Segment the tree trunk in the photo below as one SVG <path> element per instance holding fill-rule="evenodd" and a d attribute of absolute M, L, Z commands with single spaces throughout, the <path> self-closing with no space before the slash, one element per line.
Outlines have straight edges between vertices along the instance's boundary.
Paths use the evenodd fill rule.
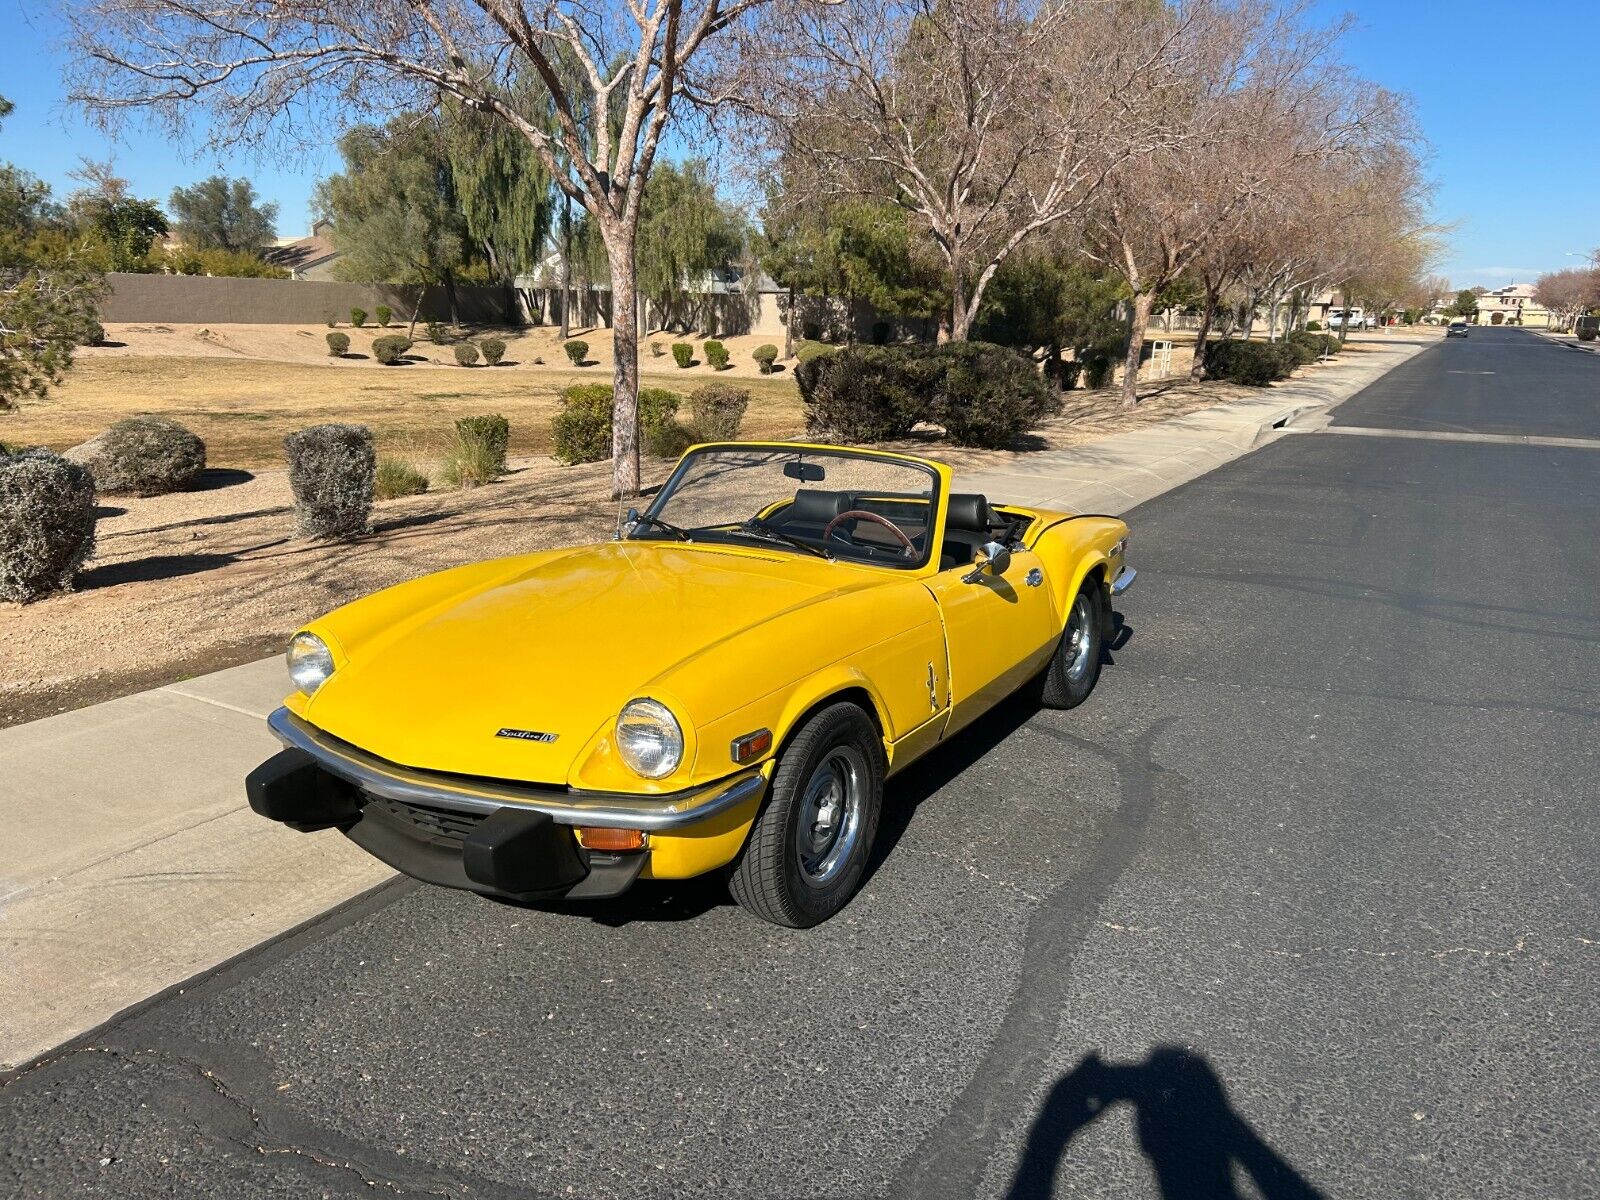
<path fill-rule="evenodd" d="M 788 290 L 788 311 L 785 323 L 785 341 L 784 356 L 786 362 L 794 357 L 794 327 L 797 316 L 795 288 L 791 285 Z"/>
<path fill-rule="evenodd" d="M 952 276 L 952 296 L 951 315 L 948 340 L 955 342 L 964 342 L 968 340 L 971 322 L 965 290 L 965 286 L 960 269 L 955 269 Z"/>
<path fill-rule="evenodd" d="M 1220 300 L 1220 288 L 1207 287 L 1196 335 L 1194 356 L 1190 370 L 1190 379 L 1197 382 L 1203 379 L 1205 367 L 1207 338 L 1215 318 Z"/>
<path fill-rule="evenodd" d="M 620 499 L 638 496 L 640 487 L 639 437 L 637 400 L 638 388 L 638 359 L 637 292 L 632 234 L 625 245 L 612 248 L 610 255 L 614 360 L 613 435 L 613 498 Z"/>
<path fill-rule="evenodd" d="M 1155 299 L 1153 291 L 1135 293 L 1132 302 L 1132 313 L 1122 389 L 1124 408 L 1135 408 L 1138 401 L 1137 389 L 1139 368 L 1145 336 Z"/>
<path fill-rule="evenodd" d="M 425 296 L 426 285 L 418 285 L 407 333 L 408 340 L 415 341 L 415 328 L 419 315 L 421 305 Z"/>
<path fill-rule="evenodd" d="M 561 281 L 561 294 L 560 337 L 563 342 L 569 340 L 571 333 L 569 313 L 571 298 L 571 261 L 572 241 L 571 196 L 564 196 L 564 207 L 562 220 Z"/>
<path fill-rule="evenodd" d="M 446 291 L 452 327 L 458 331 L 460 330 L 458 295 L 453 272 L 447 269 L 444 273 L 443 281 Z"/>

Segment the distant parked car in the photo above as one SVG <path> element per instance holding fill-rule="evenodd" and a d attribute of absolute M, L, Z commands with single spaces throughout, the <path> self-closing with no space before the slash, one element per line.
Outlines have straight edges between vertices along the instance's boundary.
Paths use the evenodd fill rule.
<path fill-rule="evenodd" d="M 1468 325 L 1466 321 L 1462 319 L 1457 319 L 1450 322 L 1446 332 L 1446 337 L 1460 337 L 1464 338 L 1468 336 Z"/>
<path fill-rule="evenodd" d="M 1361 307 L 1357 306 L 1349 309 L 1329 309 L 1327 316 L 1327 326 L 1329 330 L 1340 330 L 1347 326 L 1351 329 L 1372 329 L 1377 327 L 1377 317 L 1367 315 Z"/>

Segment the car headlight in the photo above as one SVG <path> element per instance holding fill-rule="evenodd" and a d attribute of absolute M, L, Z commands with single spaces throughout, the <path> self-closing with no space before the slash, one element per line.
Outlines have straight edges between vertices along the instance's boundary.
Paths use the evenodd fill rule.
<path fill-rule="evenodd" d="M 616 722 L 616 743 L 620 754 L 631 770 L 646 778 L 660 778 L 672 773 L 681 763 L 684 747 L 683 733 L 672 713 L 662 704 L 652 699 L 635 699 L 624 706 Z"/>
<path fill-rule="evenodd" d="M 331 653 L 325 643 L 315 635 L 307 632 L 296 633 L 290 641 L 286 656 L 288 671 L 296 688 L 307 696 L 312 696 L 335 670 Z"/>

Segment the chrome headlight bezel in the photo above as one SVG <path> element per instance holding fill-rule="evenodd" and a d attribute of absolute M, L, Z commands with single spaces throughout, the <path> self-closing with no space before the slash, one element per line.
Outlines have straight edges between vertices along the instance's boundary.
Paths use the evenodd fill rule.
<path fill-rule="evenodd" d="M 292 637 L 285 655 L 286 666 L 295 688 L 308 697 L 314 695 L 333 673 L 335 668 L 331 651 L 325 642 L 315 634 L 302 630 Z"/>
<path fill-rule="evenodd" d="M 686 742 L 682 725 L 666 705 L 648 697 L 639 697 L 624 705 L 615 722 L 614 739 L 619 756 L 627 767 L 642 778 L 659 779 L 670 775 L 682 765 Z"/>

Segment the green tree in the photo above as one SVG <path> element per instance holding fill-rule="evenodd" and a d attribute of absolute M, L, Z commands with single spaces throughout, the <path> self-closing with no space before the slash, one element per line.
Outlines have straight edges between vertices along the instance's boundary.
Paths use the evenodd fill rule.
<path fill-rule="evenodd" d="M 187 188 L 174 188 L 169 201 L 179 236 L 186 247 L 195 250 L 218 249 L 242 253 L 257 253 L 274 240 L 278 206 L 272 203 L 260 204 L 252 183 L 242 178 L 235 179 L 218 173 Z"/>
<path fill-rule="evenodd" d="M 482 252 L 491 278 L 509 285 L 519 275 L 531 273 L 538 267 L 554 219 L 554 194 L 552 177 L 526 137 L 505 122 L 452 99 L 445 104 L 444 142 L 454 189 L 469 237 Z M 521 85 L 509 103 L 521 111 L 537 111 L 538 104 L 531 94 L 539 89 Z"/>
<path fill-rule="evenodd" d="M 837 230 L 838 261 L 846 295 L 851 302 L 864 301 L 881 315 L 935 320 L 950 308 L 951 296 L 943 268 L 927 250 L 926 242 L 914 240 L 907 213 L 897 206 L 863 199 L 840 204 L 827 213 L 828 222 Z"/>
<path fill-rule="evenodd" d="M 83 185 L 67 198 L 66 221 L 74 233 L 100 243 L 85 248 L 86 256 L 108 271 L 148 271 L 150 253 L 156 240 L 169 231 L 168 219 L 157 202 L 132 197 L 129 181 L 115 174 L 113 163 L 84 159 L 71 176 Z"/>
<path fill-rule="evenodd" d="M 1011 258 L 997 271 L 985 295 L 973 333 L 977 339 L 1020 348 L 1044 355 L 1046 374 L 1053 378 L 1064 379 L 1061 355 L 1068 350 L 1093 381 L 1107 375 L 1117 359 L 1126 351 L 1127 325 L 1117 314 L 1117 305 L 1128 293 L 1120 281 L 1101 278 L 1080 261 L 1055 259 L 1047 253 L 1037 252 Z"/>
<path fill-rule="evenodd" d="M 754 241 L 756 257 L 764 270 L 786 291 L 785 338 L 784 356 L 786 360 L 794 358 L 794 334 L 799 317 L 798 298 L 830 296 L 844 291 L 837 236 L 815 207 L 787 206 L 775 202 L 780 190 L 773 188 L 764 209 L 762 225 Z"/>
<path fill-rule="evenodd" d="M 1463 289 L 1457 292 L 1454 302 L 1445 310 L 1451 315 L 1470 319 L 1476 316 L 1478 309 L 1478 293 L 1471 289 Z"/>
<path fill-rule="evenodd" d="M 380 128 L 364 124 L 352 128 L 339 141 L 345 170 L 319 183 L 313 204 L 333 224 L 333 243 L 344 253 L 335 270 L 347 280 L 404 284 L 417 289 L 410 325 L 413 334 L 423 292 L 428 286 L 443 285 L 448 297 L 456 321 L 456 275 L 471 262 L 471 241 L 452 185 L 445 140 L 438 118 L 402 113 Z"/>
<path fill-rule="evenodd" d="M 689 159 L 680 165 L 662 164 L 653 171 L 643 197 L 637 246 L 637 276 L 639 292 L 663 311 L 669 309 L 676 295 L 714 270 L 728 267 L 740 257 L 747 239 L 744 222 L 740 215 L 720 200 L 710 180 L 708 166 L 704 159 Z"/>

